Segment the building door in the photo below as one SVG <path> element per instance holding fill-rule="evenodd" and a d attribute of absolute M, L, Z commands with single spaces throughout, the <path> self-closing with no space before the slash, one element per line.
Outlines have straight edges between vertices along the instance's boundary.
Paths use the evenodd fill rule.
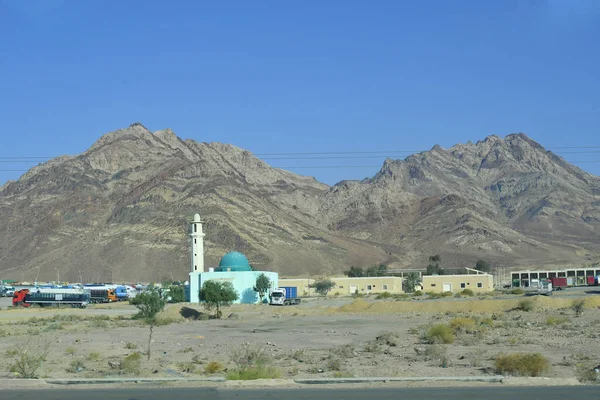
<path fill-rule="evenodd" d="M 355 294 L 357 292 L 358 288 L 358 286 L 354 285 L 350 285 L 350 294 Z"/>
<path fill-rule="evenodd" d="M 443 292 L 452 292 L 452 283 L 448 282 L 444 282 L 443 285 Z"/>

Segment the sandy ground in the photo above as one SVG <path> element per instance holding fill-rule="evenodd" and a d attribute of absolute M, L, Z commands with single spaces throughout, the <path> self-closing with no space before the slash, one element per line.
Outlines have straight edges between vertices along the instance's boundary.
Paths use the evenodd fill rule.
<path fill-rule="evenodd" d="M 281 371 L 281 378 L 400 376 L 464 376 L 495 375 L 494 360 L 498 354 L 520 352 L 541 352 L 551 361 L 552 367 L 544 376 L 559 378 L 577 377 L 584 370 L 588 371 L 600 363 L 600 295 L 579 290 L 550 297 L 533 296 L 534 310 L 528 312 L 512 310 L 525 296 L 506 295 L 461 299 L 450 298 L 431 300 L 386 300 L 341 298 L 333 299 L 308 299 L 299 306 L 286 307 L 238 305 L 225 309 L 222 320 L 187 320 L 179 315 L 180 305 L 169 305 L 160 318 L 166 325 L 155 327 L 150 361 L 145 360 L 149 328 L 130 318 L 137 310 L 128 304 L 97 305 L 84 309 L 7 309 L 6 299 L 0 299 L 0 377 L 15 377 L 10 368 L 15 359 L 15 347 L 25 344 L 32 353 L 48 346 L 48 354 L 38 375 L 46 378 L 128 376 L 165 376 L 170 377 L 206 375 L 205 369 L 210 362 L 217 362 L 225 368 L 233 368 L 232 353 L 246 345 L 261 348 L 272 357 L 272 364 Z M 422 336 L 432 325 L 449 323 L 458 317 L 471 319 L 477 323 L 472 332 L 457 331 L 453 344 L 428 344 Z M 121 369 L 124 358 L 136 352 L 143 354 L 139 371 Z M 586 298 L 586 308 L 582 316 L 575 316 L 570 303 L 577 298 Z M 202 307 L 190 306 L 203 312 Z"/>

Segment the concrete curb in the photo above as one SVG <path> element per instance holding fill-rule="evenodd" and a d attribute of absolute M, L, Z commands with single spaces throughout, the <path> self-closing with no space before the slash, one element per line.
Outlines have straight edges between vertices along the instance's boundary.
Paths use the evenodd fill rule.
<path fill-rule="evenodd" d="M 467 377 L 383 377 L 361 378 L 326 378 L 304 379 L 297 379 L 293 382 L 300 384 L 337 384 L 360 383 L 371 383 L 406 382 L 439 381 L 475 382 L 502 383 L 505 378 L 504 376 L 469 376 Z"/>
<path fill-rule="evenodd" d="M 83 378 L 73 379 L 50 379 L 40 380 L 46 382 L 47 384 L 64 385 L 98 384 L 131 383 L 150 383 L 173 382 L 214 382 L 221 383 L 227 380 L 223 377 L 192 378 L 173 378 L 175 377 L 167 378 L 143 378 L 93 378 L 87 379 Z"/>
<path fill-rule="evenodd" d="M 357 378 L 326 378 L 277 380 L 235 381 L 227 380 L 223 377 L 195 378 L 176 377 L 166 378 L 124 378 L 54 379 L 38 380 L 47 384 L 60 385 L 108 384 L 123 383 L 155 383 L 178 382 L 196 382 L 225 383 L 228 385 L 247 385 L 251 386 L 260 385 L 275 385 L 300 384 L 305 385 L 314 384 L 318 385 L 333 384 L 372 383 L 407 382 L 440 381 L 475 382 L 502 383 L 506 378 L 503 376 L 470 376 L 466 377 L 379 377 Z"/>

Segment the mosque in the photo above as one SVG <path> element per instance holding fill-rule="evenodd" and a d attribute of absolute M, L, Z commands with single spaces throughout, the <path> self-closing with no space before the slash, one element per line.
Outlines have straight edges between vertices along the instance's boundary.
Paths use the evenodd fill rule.
<path fill-rule="evenodd" d="M 190 223 L 189 235 L 191 240 L 191 271 L 189 274 L 189 301 L 192 303 L 199 303 L 199 291 L 205 281 L 210 281 L 231 282 L 235 290 L 238 292 L 239 298 L 235 303 L 253 304 L 261 301 L 258 295 L 253 289 L 256 283 L 257 278 L 262 274 L 266 275 L 270 280 L 273 289 L 278 287 L 278 274 L 274 272 L 264 271 L 253 271 L 246 256 L 238 252 L 231 252 L 224 255 L 221 259 L 218 267 L 214 268 L 208 268 L 205 272 L 204 261 L 204 248 L 203 239 L 205 235 L 203 231 L 202 221 L 199 214 L 195 214 L 194 218 Z"/>

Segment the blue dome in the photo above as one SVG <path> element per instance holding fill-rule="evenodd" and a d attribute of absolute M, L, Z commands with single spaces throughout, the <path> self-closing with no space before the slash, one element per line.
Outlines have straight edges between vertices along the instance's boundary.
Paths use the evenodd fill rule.
<path fill-rule="evenodd" d="M 249 264 L 248 260 L 244 254 L 237 252 L 230 252 L 223 256 L 220 261 L 219 266 L 215 271 L 219 272 L 236 271 L 234 272 L 247 271 L 253 271 Z"/>

